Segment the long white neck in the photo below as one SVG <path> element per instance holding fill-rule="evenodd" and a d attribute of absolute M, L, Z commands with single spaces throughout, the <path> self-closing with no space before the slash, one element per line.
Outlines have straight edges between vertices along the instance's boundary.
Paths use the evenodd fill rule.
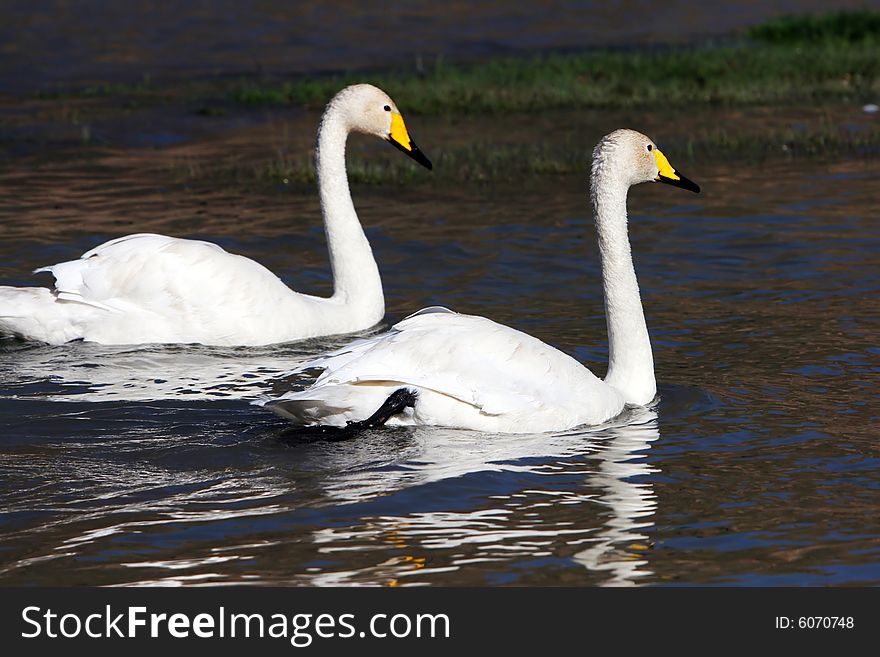
<path fill-rule="evenodd" d="M 350 131 L 340 102 L 333 102 L 325 111 L 318 132 L 316 152 L 316 166 L 321 205 L 331 264 L 334 286 L 332 301 L 342 304 L 352 312 L 376 323 L 384 314 L 384 296 L 379 272 L 370 246 L 356 213 L 349 188 L 345 163 L 345 145 Z"/>
<path fill-rule="evenodd" d="M 626 205 L 628 186 L 613 175 L 613 170 L 607 174 L 594 170 L 593 200 L 601 258 L 605 306 L 609 345 L 609 365 L 605 382 L 622 393 L 627 402 L 635 404 L 646 404 L 654 398 L 656 391 L 652 352 L 633 263 L 627 229 Z"/>

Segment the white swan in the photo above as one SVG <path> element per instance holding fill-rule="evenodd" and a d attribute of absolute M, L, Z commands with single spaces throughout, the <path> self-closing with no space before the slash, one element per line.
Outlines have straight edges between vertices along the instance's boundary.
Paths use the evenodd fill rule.
<path fill-rule="evenodd" d="M 593 152 L 591 190 L 601 256 L 610 357 L 607 375 L 604 382 L 571 357 L 531 336 L 482 317 L 463 315 L 438 307 L 425 309 L 396 324 L 389 333 L 355 342 L 324 357 L 306 363 L 295 372 L 320 367 L 325 370 L 310 388 L 260 402 L 297 424 L 359 427 L 381 425 L 437 425 L 493 432 L 542 432 L 601 423 L 619 414 L 626 404 L 645 405 L 656 395 L 652 353 L 631 255 L 627 230 L 626 199 L 630 185 L 656 180 L 699 193 L 699 187 L 676 172 L 651 140 L 638 132 L 620 129 L 603 138 Z"/>
<path fill-rule="evenodd" d="M 367 329 L 384 316 L 384 298 L 378 268 L 354 208 L 346 176 L 345 145 L 350 131 L 380 136 L 430 170 L 431 163 L 410 138 L 397 106 L 381 89 L 363 83 L 342 89 L 328 104 L 318 129 L 316 164 L 320 198 L 333 275 L 334 293 L 329 299 L 294 292 L 266 268 L 251 259 L 228 253 L 215 244 L 151 234 L 136 234 L 109 241 L 75 260 L 36 270 L 50 272 L 55 278 L 55 289 L 0 287 L 0 333 L 57 345 L 78 339 L 105 344 L 196 343 L 215 345 L 262 345 Z"/>

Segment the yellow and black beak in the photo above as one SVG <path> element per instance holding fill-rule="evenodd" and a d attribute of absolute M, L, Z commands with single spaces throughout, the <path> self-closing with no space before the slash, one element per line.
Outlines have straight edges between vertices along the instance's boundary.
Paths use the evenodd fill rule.
<path fill-rule="evenodd" d="M 673 168 L 663 153 L 658 148 L 653 149 L 654 154 L 659 172 L 655 181 L 660 182 L 685 189 L 696 193 L 700 193 L 700 186 L 683 176 Z"/>
<path fill-rule="evenodd" d="M 416 145 L 409 135 L 402 117 L 399 113 L 395 112 L 392 115 L 392 121 L 390 133 L 387 138 L 387 141 L 423 166 L 430 170 L 432 169 L 432 163 Z"/>

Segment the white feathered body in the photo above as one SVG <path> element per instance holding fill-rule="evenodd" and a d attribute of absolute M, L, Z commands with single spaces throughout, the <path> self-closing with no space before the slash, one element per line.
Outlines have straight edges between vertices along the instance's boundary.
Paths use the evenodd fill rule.
<path fill-rule="evenodd" d="M 356 314 L 334 298 L 324 299 L 294 292 L 264 266 L 245 257 L 231 254 L 213 243 L 149 234 L 138 234 L 112 240 L 86 253 L 79 259 L 40 269 L 55 276 L 55 289 L 0 287 L 0 333 L 16 335 L 57 345 L 78 339 L 107 344 L 165 343 L 199 343 L 211 345 L 264 345 L 329 334 L 352 332 L 371 326 L 380 320 L 385 308 Z"/>
<path fill-rule="evenodd" d="M 372 415 L 394 391 L 404 387 L 417 392 L 416 404 L 388 420 L 388 425 L 434 425 L 466 428 L 492 432 L 526 432 L 562 430 L 581 425 L 598 424 L 621 413 L 625 405 L 624 397 L 570 356 L 522 332 L 481 317 L 460 314 L 441 308 L 428 308 L 405 319 L 384 334 L 355 342 L 340 350 L 302 365 L 297 371 L 323 367 L 324 371 L 311 388 L 286 394 L 264 403 L 276 413 L 301 425 L 345 426 L 346 422 L 362 420 Z"/>

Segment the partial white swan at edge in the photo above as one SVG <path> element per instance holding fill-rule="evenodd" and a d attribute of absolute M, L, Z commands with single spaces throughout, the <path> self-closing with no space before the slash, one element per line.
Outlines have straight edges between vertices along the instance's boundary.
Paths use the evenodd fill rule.
<path fill-rule="evenodd" d="M 259 403 L 300 425 L 354 426 L 395 425 L 433 425 L 510 433 L 554 431 L 604 422 L 620 413 L 626 404 L 644 405 L 654 398 L 656 391 L 652 352 L 631 254 L 627 226 L 626 200 L 630 186 L 655 180 L 699 193 L 699 187 L 676 171 L 650 138 L 632 130 L 618 130 L 601 139 L 592 155 L 591 195 L 601 257 L 609 348 L 609 367 L 604 382 L 573 358 L 531 336 L 482 317 L 458 314 L 440 307 L 425 308 L 395 325 L 389 332 L 359 341 L 304 364 L 294 372 L 323 367 L 324 371 L 311 387 Z"/>
<path fill-rule="evenodd" d="M 342 89 L 328 104 L 319 126 L 316 150 L 317 180 L 333 275 L 334 293 L 329 299 L 294 292 L 263 265 L 242 256 L 231 254 L 211 243 L 152 234 L 136 234 L 114 239 L 85 253 L 80 259 L 35 270 L 55 276 L 55 288 L 0 286 L 0 333 L 53 344 L 82 340 L 105 344 L 198 343 L 213 345 L 263 345 L 367 329 L 384 317 L 384 296 L 378 268 L 353 204 L 346 175 L 345 148 L 348 134 L 356 131 L 381 137 L 430 170 L 432 164 L 411 139 L 396 104 L 381 90 L 362 83 Z"/>

